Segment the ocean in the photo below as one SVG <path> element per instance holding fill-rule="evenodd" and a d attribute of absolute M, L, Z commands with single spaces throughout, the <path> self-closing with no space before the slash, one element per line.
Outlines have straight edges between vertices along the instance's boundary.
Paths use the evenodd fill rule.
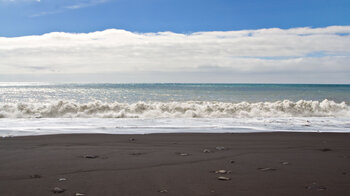
<path fill-rule="evenodd" d="M 15 136 L 78 133 L 140 134 L 157 133 L 174 133 L 178 132 L 187 133 L 236 133 L 267 132 L 350 132 L 350 85 L 298 84 L 174 84 L 65 84 L 36 83 L 0 83 L 0 137 Z"/>

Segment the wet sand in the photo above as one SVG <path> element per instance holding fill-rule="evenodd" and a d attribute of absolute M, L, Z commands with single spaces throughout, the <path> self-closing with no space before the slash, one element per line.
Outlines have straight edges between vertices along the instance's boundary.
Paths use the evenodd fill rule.
<path fill-rule="evenodd" d="M 63 195 L 70 196 L 76 195 L 97 196 L 142 196 L 171 195 L 178 196 L 213 195 L 221 196 L 225 195 L 236 196 L 254 195 L 265 196 L 330 195 L 350 195 L 350 134 L 310 133 L 252 133 L 248 134 L 162 134 L 140 135 L 119 135 L 87 134 L 17 137 L 0 139 L 0 196 L 20 195 L 31 196 Z M 55 187 L 62 189 L 63 193 L 52 193 Z M 220 181 L 217 177 L 224 177 Z"/>

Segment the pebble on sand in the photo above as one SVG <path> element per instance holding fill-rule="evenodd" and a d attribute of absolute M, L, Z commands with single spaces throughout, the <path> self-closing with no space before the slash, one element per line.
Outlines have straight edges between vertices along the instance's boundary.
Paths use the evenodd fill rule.
<path fill-rule="evenodd" d="M 214 172 L 217 174 L 227 174 L 231 173 L 231 171 L 223 170 L 218 170 Z"/>
<path fill-rule="evenodd" d="M 168 190 L 164 189 L 163 190 L 159 190 L 160 193 L 168 193 Z"/>
<path fill-rule="evenodd" d="M 223 146 L 218 146 L 217 145 L 216 150 L 224 150 L 227 149 Z"/>
<path fill-rule="evenodd" d="M 312 184 L 305 187 L 306 189 L 311 190 L 323 191 L 327 190 L 327 187 L 323 186 L 319 186 L 316 182 L 313 182 Z"/>
<path fill-rule="evenodd" d="M 30 178 L 41 178 L 43 176 L 36 174 L 32 174 L 34 175 L 30 175 Z"/>
<path fill-rule="evenodd" d="M 228 181 L 232 179 L 224 176 L 220 176 L 216 179 L 223 181 Z"/>
<path fill-rule="evenodd" d="M 203 152 L 206 153 L 210 153 L 212 151 L 209 149 L 204 149 Z"/>
<path fill-rule="evenodd" d="M 139 152 L 135 152 L 128 154 L 131 155 L 137 156 L 146 154 L 147 153 Z"/>
<path fill-rule="evenodd" d="M 180 156 L 190 156 L 188 155 L 190 154 L 186 153 L 176 152 L 178 153 L 174 153 Z"/>
<path fill-rule="evenodd" d="M 324 148 L 319 150 L 323 151 L 321 152 L 325 152 L 332 151 L 332 149 L 328 148 Z"/>
<path fill-rule="evenodd" d="M 60 187 L 56 187 L 51 191 L 55 194 L 57 194 L 65 192 L 65 189 L 59 188 Z"/>
<path fill-rule="evenodd" d="M 266 167 L 268 168 L 258 168 L 258 170 L 263 171 L 274 171 L 277 169 Z"/>
<path fill-rule="evenodd" d="M 86 194 L 80 193 L 75 193 L 75 196 L 84 196 Z"/>
<path fill-rule="evenodd" d="M 58 181 L 66 181 L 68 179 L 64 178 L 59 178 Z"/>
<path fill-rule="evenodd" d="M 323 191 L 327 189 L 325 186 L 320 186 L 316 189 L 319 191 Z"/>
<path fill-rule="evenodd" d="M 90 159 L 94 159 L 99 157 L 96 155 L 84 155 L 84 158 Z"/>
<path fill-rule="evenodd" d="M 283 165 L 289 165 L 289 162 L 279 162 Z"/>

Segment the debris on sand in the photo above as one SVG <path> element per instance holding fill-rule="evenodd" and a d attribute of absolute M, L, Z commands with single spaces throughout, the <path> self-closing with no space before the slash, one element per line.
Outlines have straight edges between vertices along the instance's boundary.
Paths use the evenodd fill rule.
<path fill-rule="evenodd" d="M 94 159 L 99 157 L 96 155 L 85 155 L 82 157 L 89 159 Z"/>
<path fill-rule="evenodd" d="M 80 193 L 75 193 L 75 196 L 84 196 L 86 194 Z"/>
<path fill-rule="evenodd" d="M 289 165 L 289 162 L 279 162 L 283 165 Z"/>
<path fill-rule="evenodd" d="M 57 194 L 65 192 L 65 189 L 59 188 L 60 187 L 56 187 L 51 191 L 55 194 Z"/>
<path fill-rule="evenodd" d="M 276 169 L 275 168 L 271 168 L 267 167 L 268 168 L 258 168 L 258 170 L 263 171 L 276 171 Z"/>
<path fill-rule="evenodd" d="M 220 176 L 216 179 L 223 181 L 228 181 L 232 179 L 224 176 Z"/>
<path fill-rule="evenodd" d="M 58 181 L 66 181 L 68 179 L 64 178 L 59 178 Z"/>

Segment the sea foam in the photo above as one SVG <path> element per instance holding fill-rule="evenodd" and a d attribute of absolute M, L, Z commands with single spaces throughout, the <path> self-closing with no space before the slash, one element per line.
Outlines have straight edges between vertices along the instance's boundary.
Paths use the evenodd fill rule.
<path fill-rule="evenodd" d="M 272 102 L 258 102 L 254 103 L 244 102 L 235 103 L 223 102 L 199 101 L 169 102 L 147 102 L 125 103 L 113 102 L 115 103 L 105 103 L 100 101 L 85 103 L 81 103 L 63 100 L 50 103 L 0 103 L 0 118 L 246 118 L 269 117 L 350 117 L 350 106 L 344 102 L 338 103 L 328 99 L 321 101 L 316 101 L 300 100 L 295 102 L 287 100 Z"/>

